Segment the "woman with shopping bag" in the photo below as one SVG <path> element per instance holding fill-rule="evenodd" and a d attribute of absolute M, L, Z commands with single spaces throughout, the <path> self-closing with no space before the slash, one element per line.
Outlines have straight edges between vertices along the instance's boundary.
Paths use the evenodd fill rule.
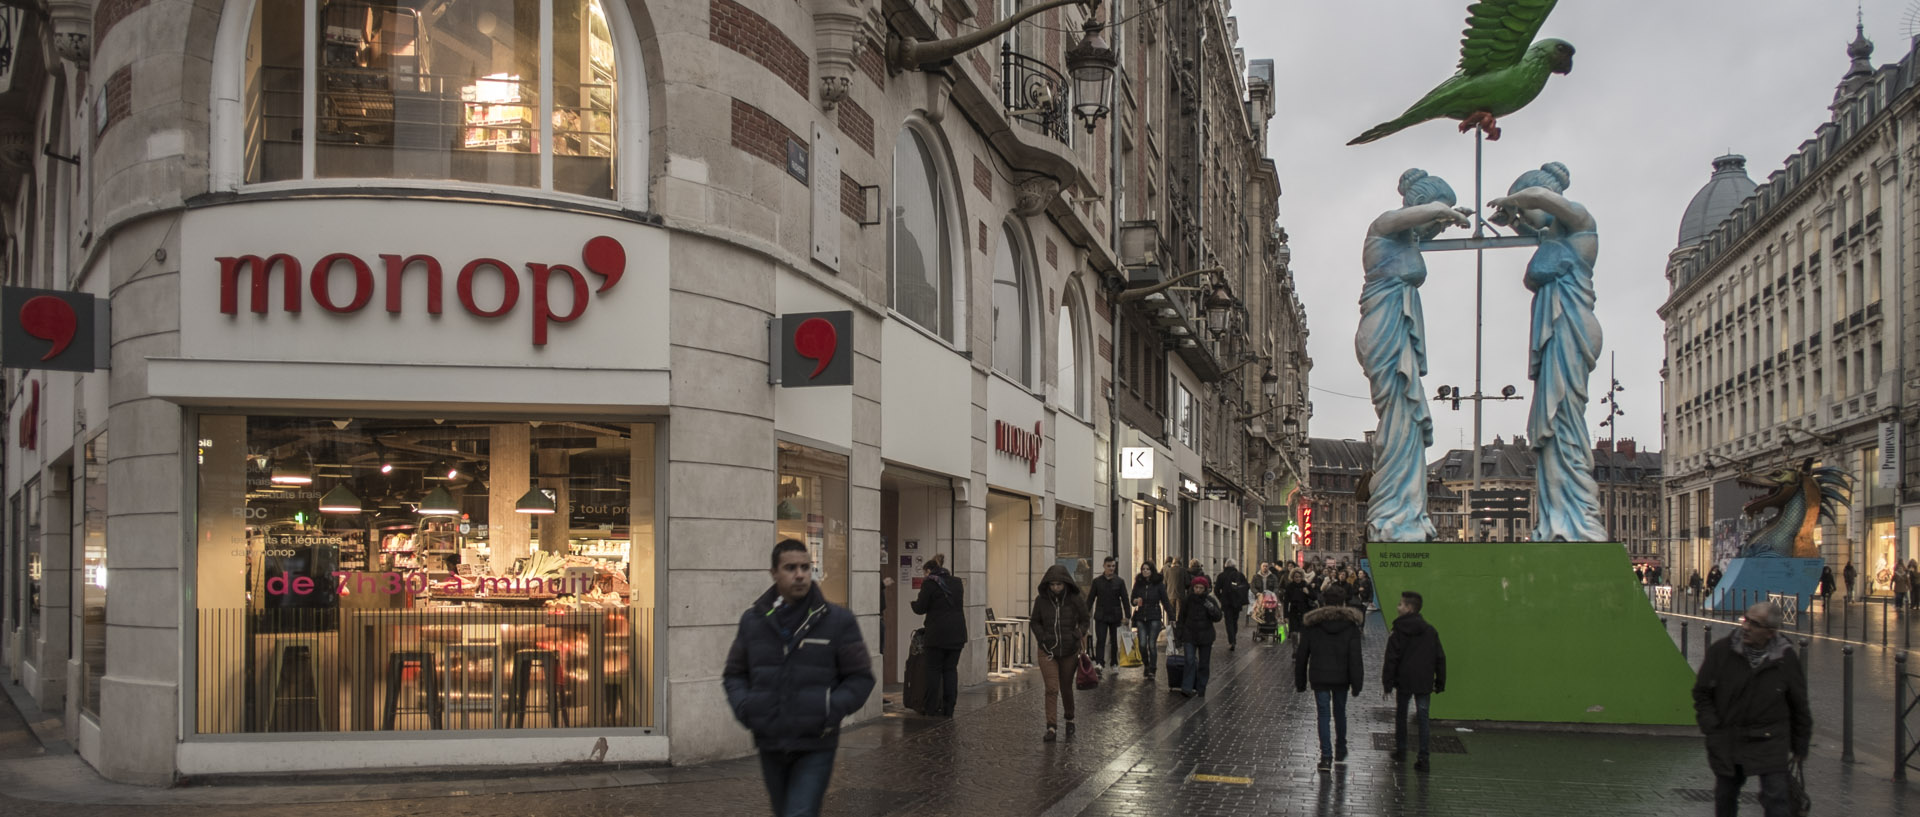
<path fill-rule="evenodd" d="M 1166 620 L 1174 616 L 1174 608 L 1162 576 L 1150 560 L 1142 564 L 1132 592 L 1132 617 L 1136 630 L 1138 647 L 1146 678 L 1150 681 L 1156 677 L 1158 661 L 1158 638 Z"/>

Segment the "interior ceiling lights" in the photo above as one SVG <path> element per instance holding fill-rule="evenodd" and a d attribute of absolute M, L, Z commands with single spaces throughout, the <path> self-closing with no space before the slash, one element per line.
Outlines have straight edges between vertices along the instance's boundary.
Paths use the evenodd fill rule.
<path fill-rule="evenodd" d="M 281 485 L 310 485 L 313 481 L 312 469 L 303 469 L 288 463 L 276 461 L 270 476 L 270 483 Z"/>
<path fill-rule="evenodd" d="M 363 511 L 361 499 L 347 487 L 345 483 L 340 483 L 327 492 L 320 500 L 319 509 L 321 513 L 334 514 L 357 514 Z"/>
<path fill-rule="evenodd" d="M 538 487 L 529 489 L 516 503 L 516 512 L 526 514 L 544 514 L 549 515 L 557 512 L 557 506 L 554 499 Z"/>
<path fill-rule="evenodd" d="M 417 510 L 420 515 L 456 515 L 458 510 L 451 495 L 444 487 L 436 486 L 428 492 L 422 499 Z"/>

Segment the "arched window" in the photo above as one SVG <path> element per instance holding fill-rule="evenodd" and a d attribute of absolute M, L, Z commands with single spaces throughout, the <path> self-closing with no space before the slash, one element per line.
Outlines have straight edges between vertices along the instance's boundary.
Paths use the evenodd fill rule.
<path fill-rule="evenodd" d="M 950 342 L 956 342 L 952 228 L 947 203 L 947 191 L 931 151 L 920 134 L 912 128 L 903 128 L 896 141 L 894 155 L 894 210 L 889 237 L 892 306 L 900 315 Z"/>
<path fill-rule="evenodd" d="M 1080 315 L 1080 301 L 1074 288 L 1070 285 L 1064 290 L 1058 316 L 1056 376 L 1057 390 L 1057 404 L 1064 410 L 1078 417 L 1086 417 L 1086 390 L 1082 388 L 1083 366 Z"/>
<path fill-rule="evenodd" d="M 1032 330 L 1030 255 L 1010 224 L 1004 228 L 995 256 L 992 302 L 993 308 L 993 367 L 1023 385 L 1031 386 Z"/>
<path fill-rule="evenodd" d="M 565 193 L 644 206 L 641 182 L 619 162 L 624 147 L 630 162 L 645 150 L 644 103 L 617 98 L 624 72 L 641 88 L 639 59 L 623 59 L 621 43 L 637 43 L 622 9 L 613 18 L 602 0 L 258 0 L 251 14 L 222 29 L 222 75 L 216 79 L 215 185 L 227 190 L 240 184 L 378 179 L 454 183 Z"/>

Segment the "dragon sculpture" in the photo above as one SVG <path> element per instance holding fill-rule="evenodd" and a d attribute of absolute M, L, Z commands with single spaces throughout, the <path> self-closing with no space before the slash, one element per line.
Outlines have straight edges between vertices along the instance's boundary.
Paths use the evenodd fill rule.
<path fill-rule="evenodd" d="M 1819 520 L 1834 521 L 1834 509 L 1850 501 L 1853 480 L 1843 471 L 1833 467 L 1816 467 L 1809 458 L 1797 468 L 1787 467 L 1768 474 L 1740 478 L 1741 484 L 1766 490 L 1765 494 L 1746 503 L 1742 508 L 1748 516 L 1758 518 L 1769 508 L 1777 511 L 1747 537 L 1738 554 L 1742 557 L 1767 556 L 1802 558 L 1820 558 L 1820 552 L 1814 540 L 1814 529 Z"/>

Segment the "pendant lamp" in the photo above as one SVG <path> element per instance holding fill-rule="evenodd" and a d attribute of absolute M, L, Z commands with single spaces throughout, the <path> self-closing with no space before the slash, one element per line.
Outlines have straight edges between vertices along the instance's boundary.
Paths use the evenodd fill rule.
<path fill-rule="evenodd" d="M 557 506 L 554 499 L 538 487 L 532 487 L 516 503 L 516 512 L 526 514 L 553 514 L 557 512 Z"/>
<path fill-rule="evenodd" d="M 416 512 L 423 515 L 454 515 L 459 512 L 449 492 L 443 487 L 436 486 L 423 497 Z"/>
<path fill-rule="evenodd" d="M 330 514 L 356 514 L 361 513 L 363 509 L 361 499 L 343 483 L 334 485 L 320 500 L 319 509 L 321 513 Z"/>

